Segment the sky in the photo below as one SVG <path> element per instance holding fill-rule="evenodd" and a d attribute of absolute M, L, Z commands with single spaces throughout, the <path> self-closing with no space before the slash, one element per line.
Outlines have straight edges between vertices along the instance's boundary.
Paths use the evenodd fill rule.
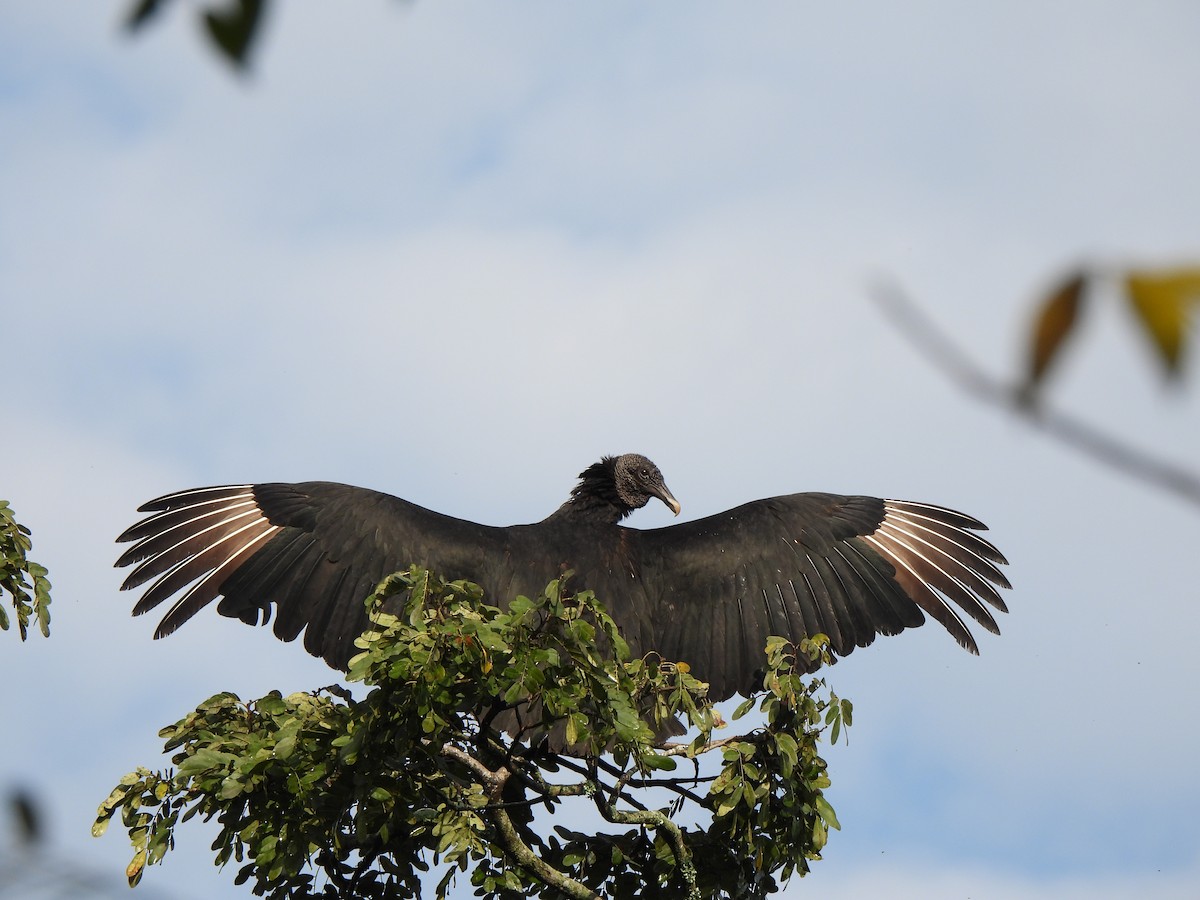
<path fill-rule="evenodd" d="M 26 786 L 44 802 L 52 835 L 41 859 L 66 861 L 120 887 L 130 850 L 120 831 L 92 839 L 94 809 L 127 770 L 166 765 L 157 731 L 221 689 L 250 697 L 329 684 L 334 674 L 299 648 L 208 611 L 166 640 L 153 642 L 154 618 L 131 618 L 113 543 L 145 500 L 189 485 L 327 479 L 377 488 L 452 515 L 493 524 L 538 521 L 564 500 L 578 472 L 605 453 L 639 451 L 656 460 L 689 519 L 769 495 L 819 489 L 943 503 L 981 518 L 1011 562 L 1010 612 L 972 658 L 935 625 L 876 642 L 829 671 L 832 688 L 856 704 L 849 744 L 830 749 L 831 799 L 843 826 L 811 873 L 780 896 L 968 898 L 1188 898 L 1200 891 L 1195 545 L 1200 509 L 1113 473 L 961 392 L 909 345 L 871 300 L 873 284 L 898 283 L 990 373 L 1015 377 L 1034 300 L 1071 266 L 1173 265 L 1200 254 L 1199 6 L 1181 2 L 635 3 L 376 2 L 290 5 L 273 11 L 248 77 L 237 78 L 200 42 L 194 4 L 173 4 L 136 39 L 119 29 L 128 3 L 6 3 L 0 26 L 0 339 L 8 413 L 0 453 L 0 496 L 12 502 L 55 586 L 51 638 L 0 635 L 0 792 Z M 1046 401 L 1179 465 L 1200 459 L 1196 373 L 1169 391 L 1115 291 L 1100 291 Z M 248 897 L 211 864 L 210 830 L 183 829 L 176 850 L 144 880 L 147 897 Z M 669 511 L 647 507 L 630 525 L 668 525 Z"/>

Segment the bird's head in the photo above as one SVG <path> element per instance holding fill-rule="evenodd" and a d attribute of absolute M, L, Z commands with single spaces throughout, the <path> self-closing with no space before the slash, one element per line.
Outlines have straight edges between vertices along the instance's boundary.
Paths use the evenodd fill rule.
<path fill-rule="evenodd" d="M 618 497 L 622 503 L 633 509 L 644 507 L 653 498 L 659 499 L 678 516 L 682 508 L 665 484 L 661 471 L 650 459 L 638 454 L 625 454 L 613 459 L 613 478 Z"/>

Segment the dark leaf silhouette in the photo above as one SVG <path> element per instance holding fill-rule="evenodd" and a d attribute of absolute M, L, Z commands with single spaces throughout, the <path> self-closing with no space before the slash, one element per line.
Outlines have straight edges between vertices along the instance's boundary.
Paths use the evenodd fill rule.
<path fill-rule="evenodd" d="M 225 56 L 238 68 L 244 68 L 248 61 L 249 52 L 262 20 L 262 15 L 265 5 L 265 0 L 239 0 L 234 7 L 219 11 L 208 11 L 204 17 L 205 27 L 211 39 Z"/>
<path fill-rule="evenodd" d="M 142 0 L 136 4 L 126 20 L 126 28 L 131 31 L 137 31 L 165 6 L 166 0 Z"/>

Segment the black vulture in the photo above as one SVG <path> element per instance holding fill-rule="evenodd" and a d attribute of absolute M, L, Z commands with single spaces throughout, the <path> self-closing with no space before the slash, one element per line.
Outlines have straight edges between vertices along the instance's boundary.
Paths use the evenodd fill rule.
<path fill-rule="evenodd" d="M 219 596 L 218 612 L 252 624 L 267 622 L 275 605 L 275 636 L 289 642 L 304 632 L 304 647 L 336 668 L 345 669 L 368 622 L 362 601 L 385 575 L 416 563 L 447 577 L 479 583 L 493 604 L 541 591 L 549 581 L 572 569 L 572 588 L 592 590 L 604 602 L 636 655 L 655 650 L 666 660 L 686 661 L 717 700 L 754 690 L 768 635 L 800 639 L 823 632 L 836 658 L 871 643 L 877 634 L 891 635 L 923 623 L 925 612 L 942 624 L 966 650 L 979 652 L 956 607 L 989 631 L 999 633 L 988 607 L 1008 611 L 997 589 L 1011 586 L 998 566 L 1007 561 L 991 543 L 974 533 L 987 527 L 964 513 L 924 503 L 822 493 L 801 493 L 762 499 L 698 520 L 642 531 L 618 523 L 656 497 L 678 514 L 680 509 L 657 466 L 640 454 L 607 457 L 583 471 L 567 502 L 539 523 L 495 528 L 443 515 L 387 494 L 331 482 L 275 483 L 199 488 L 167 494 L 139 508 L 153 514 L 124 532 L 118 540 L 132 543 L 116 565 L 137 564 L 122 586 L 129 590 L 154 579 L 133 611 L 142 614 L 177 595 L 154 635 L 166 636 Z"/>

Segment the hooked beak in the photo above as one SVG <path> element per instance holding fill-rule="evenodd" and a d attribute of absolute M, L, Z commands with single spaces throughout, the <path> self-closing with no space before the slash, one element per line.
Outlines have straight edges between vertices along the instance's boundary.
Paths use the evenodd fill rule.
<path fill-rule="evenodd" d="M 680 514 L 681 506 L 664 484 L 653 491 L 653 495 L 662 501 L 677 516 Z"/>

